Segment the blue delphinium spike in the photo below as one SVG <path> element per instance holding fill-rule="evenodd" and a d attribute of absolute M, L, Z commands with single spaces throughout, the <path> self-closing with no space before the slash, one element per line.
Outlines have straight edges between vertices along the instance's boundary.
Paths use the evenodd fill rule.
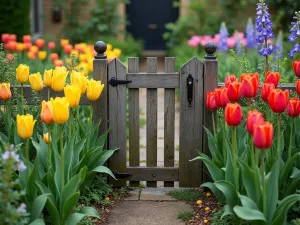
<path fill-rule="evenodd" d="M 295 41 L 300 39 L 300 11 L 295 13 L 296 16 L 295 16 L 292 18 L 296 20 L 296 22 L 291 22 L 292 28 L 290 30 L 289 42 L 291 43 L 295 42 Z M 298 43 L 295 43 L 295 44 L 291 50 L 290 49 L 289 56 L 290 58 L 294 58 L 294 54 L 298 52 L 300 52 L 300 47 Z"/>
<path fill-rule="evenodd" d="M 246 39 L 247 45 L 246 45 L 248 49 L 252 49 L 257 47 L 256 36 L 256 32 L 253 22 L 252 18 L 249 18 L 248 21 L 246 28 Z"/>
<path fill-rule="evenodd" d="M 235 35 L 236 39 L 235 50 L 237 55 L 241 55 L 242 54 L 241 39 L 240 35 L 237 33 Z"/>
<path fill-rule="evenodd" d="M 228 50 L 228 46 L 227 42 L 228 36 L 228 32 L 225 22 L 222 22 L 221 25 L 219 35 L 220 33 L 220 40 L 218 46 L 218 51 L 223 52 L 227 52 Z"/>
<path fill-rule="evenodd" d="M 284 32 L 280 31 L 277 38 L 275 46 L 274 57 L 275 60 L 279 59 L 278 58 L 278 57 L 282 59 L 284 56 L 283 40 L 283 33 Z"/>

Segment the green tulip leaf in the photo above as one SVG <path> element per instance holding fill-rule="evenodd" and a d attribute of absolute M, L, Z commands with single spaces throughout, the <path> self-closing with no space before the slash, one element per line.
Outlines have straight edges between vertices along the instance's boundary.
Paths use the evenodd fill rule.
<path fill-rule="evenodd" d="M 263 213 L 257 210 L 244 207 L 239 206 L 235 206 L 233 209 L 233 210 L 238 217 L 244 220 L 249 221 L 262 221 L 266 222 L 266 220 Z"/>
<path fill-rule="evenodd" d="M 294 164 L 298 157 L 300 157 L 300 152 L 298 152 L 294 154 L 285 164 L 280 175 L 279 183 L 279 187 L 282 187 L 283 184 L 286 183 L 287 180 L 290 172 Z"/>
<path fill-rule="evenodd" d="M 76 205 L 80 196 L 80 194 L 81 193 L 77 192 L 75 193 L 63 203 L 63 209 L 62 214 L 63 218 L 67 218 L 67 217 L 72 211 Z"/>
<path fill-rule="evenodd" d="M 43 210 L 47 200 L 47 196 L 51 195 L 49 194 L 43 194 L 39 196 L 35 199 L 31 208 L 30 215 L 30 220 L 33 221 L 39 218 L 42 212 L 42 210 Z"/>
<path fill-rule="evenodd" d="M 221 220 L 228 215 L 234 215 L 233 208 L 229 205 L 228 204 L 224 206 L 223 211 L 224 211 L 221 217 Z"/>
<path fill-rule="evenodd" d="M 229 183 L 228 181 L 220 180 L 222 181 L 217 181 L 214 183 L 217 188 L 222 192 L 226 199 L 226 203 L 233 207 L 238 204 L 238 196 L 235 188 L 232 183 Z"/>
<path fill-rule="evenodd" d="M 294 178 L 293 180 L 285 190 L 285 196 L 292 195 L 290 194 L 295 194 L 297 189 L 299 189 L 300 187 L 300 177 L 298 178 Z"/>
<path fill-rule="evenodd" d="M 218 152 L 219 152 L 215 138 L 211 132 L 205 127 L 203 128 L 205 129 L 208 141 L 208 146 L 211 153 L 211 155 L 216 154 Z"/>
<path fill-rule="evenodd" d="M 94 217 L 99 219 L 100 217 L 100 216 L 98 212 L 95 208 L 89 207 L 84 207 L 82 208 L 77 212 L 83 214 L 87 216 Z"/>
<path fill-rule="evenodd" d="M 214 195 L 220 203 L 224 205 L 226 202 L 226 200 L 222 192 L 216 187 L 214 183 L 208 182 L 203 184 L 202 183 L 201 187 L 206 187 L 210 189 L 212 191 Z"/>
<path fill-rule="evenodd" d="M 114 175 L 110 169 L 104 166 L 99 166 L 95 168 L 90 172 L 105 173 L 109 175 L 115 179 L 116 180 L 117 180 Z"/>
<path fill-rule="evenodd" d="M 252 199 L 248 197 L 243 195 L 239 195 L 239 197 L 243 207 L 252 209 L 257 210 L 259 210 L 256 204 Z"/>
<path fill-rule="evenodd" d="M 28 225 L 45 225 L 45 223 L 43 219 L 37 219 L 35 220 Z"/>

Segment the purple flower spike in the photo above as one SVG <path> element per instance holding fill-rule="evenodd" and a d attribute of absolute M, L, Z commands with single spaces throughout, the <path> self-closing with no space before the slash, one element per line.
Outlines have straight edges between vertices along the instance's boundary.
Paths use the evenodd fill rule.
<path fill-rule="evenodd" d="M 253 23 L 252 18 L 249 18 L 248 21 L 246 28 L 246 36 L 247 48 L 252 49 L 257 47 L 256 35 L 256 31 Z"/>
<path fill-rule="evenodd" d="M 259 2 L 257 5 L 256 31 L 257 35 L 256 40 L 259 44 L 261 48 L 257 52 L 262 56 L 269 56 L 274 51 L 274 47 L 270 44 L 266 47 L 265 43 L 270 39 L 274 37 L 274 35 L 272 31 L 272 22 L 270 18 L 270 15 L 268 11 L 268 7 L 265 3 L 264 0 L 259 0 Z"/>
<path fill-rule="evenodd" d="M 289 42 L 292 43 L 295 41 L 300 39 L 300 11 L 295 13 L 296 16 L 295 16 L 292 18 L 296 20 L 296 22 L 291 22 L 292 28 L 290 29 L 290 33 L 291 33 L 288 39 L 289 39 Z M 300 48 L 299 44 L 296 43 L 292 49 L 290 50 L 289 55 L 290 58 L 294 58 L 294 54 L 298 52 L 300 52 Z"/>
<path fill-rule="evenodd" d="M 219 31 L 220 36 L 220 40 L 218 46 L 218 51 L 223 52 L 227 52 L 228 50 L 228 46 L 227 42 L 228 36 L 228 32 L 225 22 L 222 22 L 220 29 L 220 33 Z"/>
<path fill-rule="evenodd" d="M 283 40 L 283 33 L 284 32 L 280 31 L 277 38 L 275 48 L 274 57 L 276 61 L 278 58 L 278 57 L 282 59 L 284 56 Z"/>

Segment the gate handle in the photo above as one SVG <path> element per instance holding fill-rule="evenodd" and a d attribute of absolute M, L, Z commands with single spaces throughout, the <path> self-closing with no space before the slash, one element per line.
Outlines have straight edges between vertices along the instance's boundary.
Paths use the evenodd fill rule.
<path fill-rule="evenodd" d="M 193 89 L 194 79 L 190 73 L 189 76 L 187 78 L 187 85 L 188 93 L 187 98 L 189 105 L 187 106 L 191 107 L 193 105 L 191 104 L 193 100 Z"/>
<path fill-rule="evenodd" d="M 120 80 L 116 77 L 112 77 L 109 81 L 109 85 L 110 84 L 113 86 L 117 86 L 119 84 L 125 84 L 132 83 L 132 80 Z"/>

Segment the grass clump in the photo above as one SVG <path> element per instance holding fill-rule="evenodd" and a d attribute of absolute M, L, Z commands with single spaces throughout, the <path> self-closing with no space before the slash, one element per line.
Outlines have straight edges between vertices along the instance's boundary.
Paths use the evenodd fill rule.
<path fill-rule="evenodd" d="M 203 196 L 203 192 L 199 190 L 195 189 L 188 189 L 184 190 L 173 190 L 168 193 L 169 195 L 178 200 L 190 201 L 194 201 L 198 200 Z"/>
<path fill-rule="evenodd" d="M 177 218 L 183 220 L 181 221 L 187 222 L 192 218 L 194 214 L 193 211 L 187 210 L 183 211 L 182 211 L 178 213 Z"/>

